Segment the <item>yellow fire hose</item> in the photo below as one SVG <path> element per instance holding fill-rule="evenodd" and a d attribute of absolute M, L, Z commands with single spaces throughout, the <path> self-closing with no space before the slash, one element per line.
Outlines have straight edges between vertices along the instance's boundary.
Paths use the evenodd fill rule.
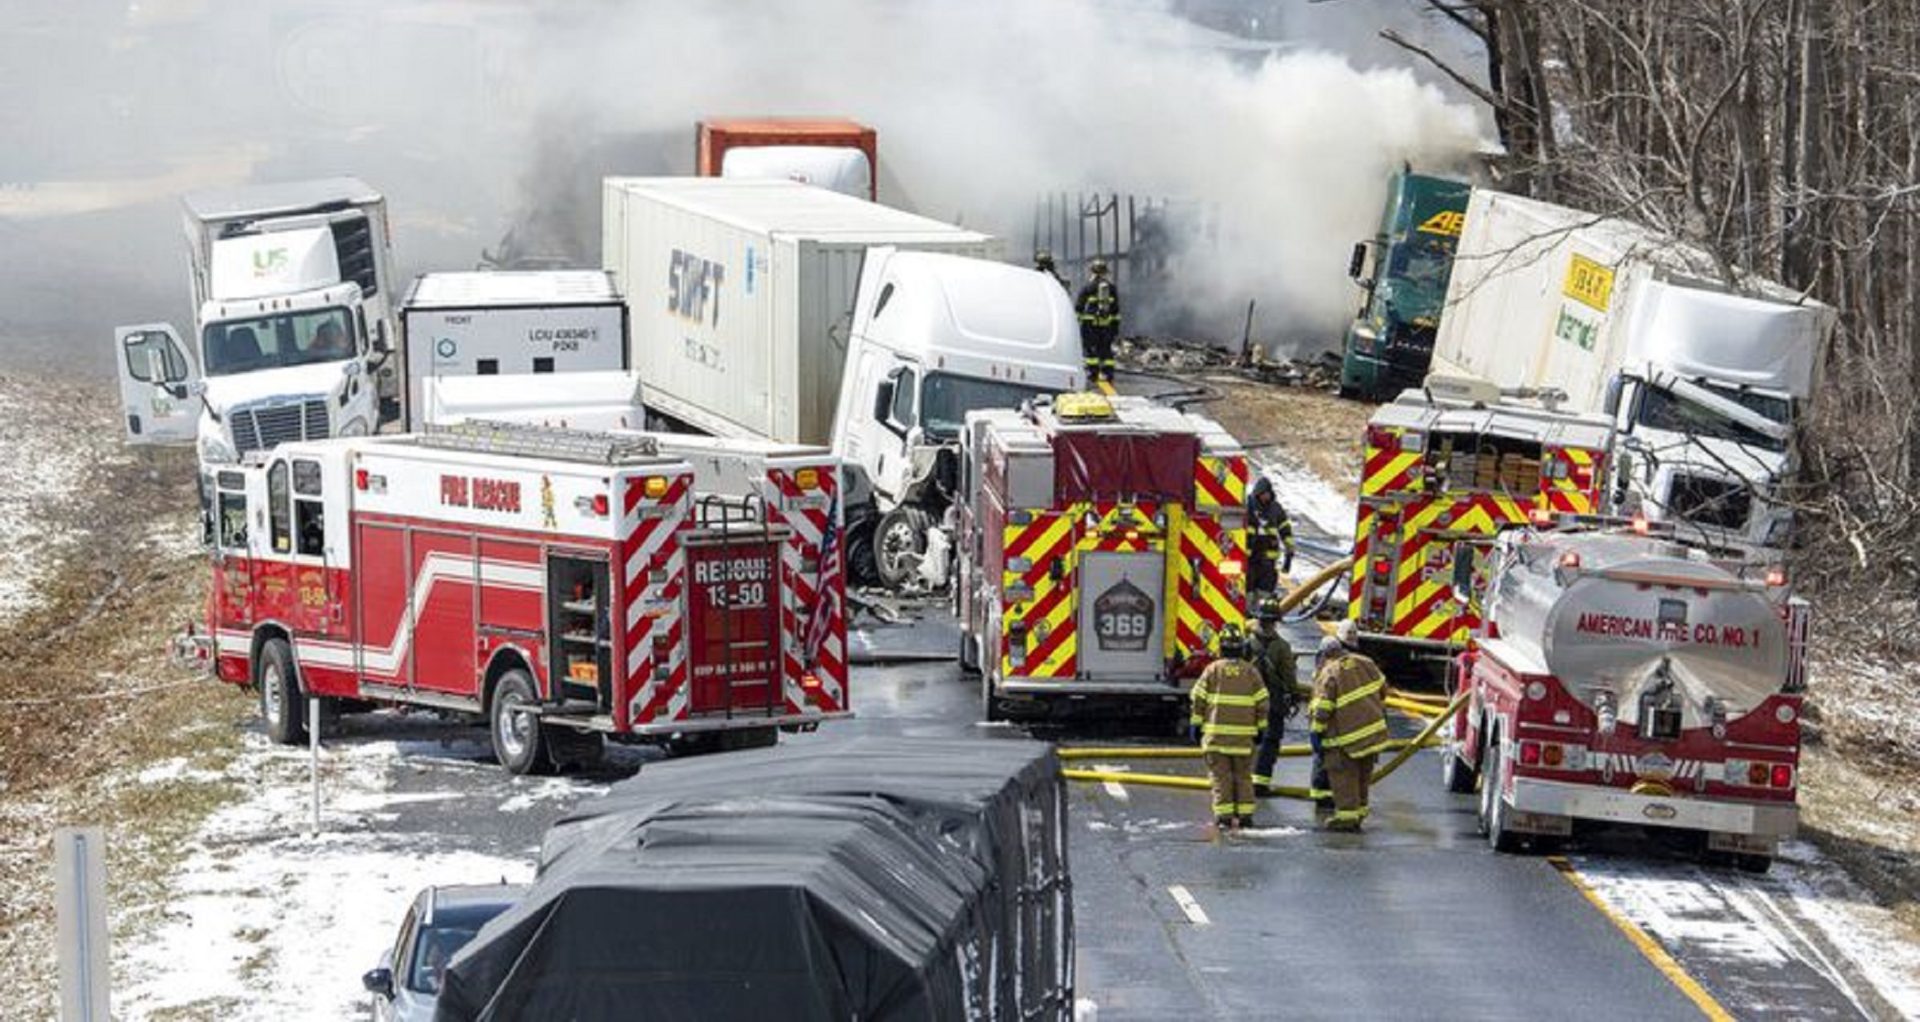
<path fill-rule="evenodd" d="M 1190 776 L 1072 768 L 1063 768 L 1062 777 L 1072 781 L 1113 782 L 1182 789 L 1205 790 L 1210 787 L 1209 779 Z M 1398 747 L 1394 756 L 1374 771 L 1371 782 L 1379 782 L 1392 774 L 1419 749 L 1434 744 L 1434 736 L 1465 704 L 1469 693 L 1462 692 L 1428 722 L 1423 730 L 1413 739 L 1394 740 L 1388 747 Z M 1163 747 L 1137 748 L 1116 747 L 1068 749 L 1059 750 L 1058 755 L 1064 760 L 1144 758 L 1164 759 L 1201 757 L 1199 748 Z M 1287 797 L 1305 800 L 1313 796 L 1308 789 L 1296 786 L 1271 786 L 1270 797 Z M 1310 746 L 1282 746 L 1281 755 L 1298 756 L 1310 754 Z"/>

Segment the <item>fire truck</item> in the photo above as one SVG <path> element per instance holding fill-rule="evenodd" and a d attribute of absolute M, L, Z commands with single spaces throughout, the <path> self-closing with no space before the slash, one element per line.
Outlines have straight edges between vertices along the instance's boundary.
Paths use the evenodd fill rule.
<path fill-rule="evenodd" d="M 1480 824 L 1496 850 L 1511 851 L 1542 836 L 1550 843 L 1571 834 L 1576 823 L 1624 824 L 1704 835 L 1704 851 L 1754 871 L 1767 870 L 1777 841 L 1793 835 L 1809 605 L 1790 594 L 1781 568 L 1733 560 L 1676 536 L 1664 523 L 1572 517 L 1548 529 L 1518 529 L 1499 536 L 1489 553 L 1486 618 L 1449 682 L 1471 693 L 1442 753 L 1446 785 L 1455 793 L 1480 792 Z"/>
<path fill-rule="evenodd" d="M 309 726 L 303 700 L 316 696 L 324 712 L 369 702 L 417 706 L 486 718 L 498 761 L 517 774 L 596 760 L 607 737 L 701 748 L 771 743 L 780 729 L 806 729 L 848 713 L 839 462 L 822 448 L 635 433 L 602 433 L 469 421 L 422 434 L 288 443 L 248 464 L 215 470 L 208 526 L 214 567 L 204 633 L 190 637 L 180 650 L 224 681 L 256 688 L 271 738 L 298 743 Z"/>
<path fill-rule="evenodd" d="M 1471 595 L 1487 549 L 1499 530 L 1556 515 L 1592 513 L 1602 509 L 1612 431 L 1604 419 L 1556 411 L 1549 401 L 1531 405 L 1480 381 L 1435 377 L 1378 409 L 1367 425 L 1348 609 L 1370 651 L 1392 664 L 1429 667 L 1437 678 L 1450 654 L 1464 647 L 1481 614 Z"/>
<path fill-rule="evenodd" d="M 1028 403 L 1023 409 L 970 412 L 962 433 L 956 531 L 956 613 L 962 629 L 960 658 L 965 669 L 979 672 L 983 713 L 987 720 L 1057 714 L 1090 701 L 1120 712 L 1170 715 L 1183 725 L 1185 696 L 1220 630 L 1244 625 L 1248 461 L 1239 443 L 1211 420 L 1136 398 L 1074 393 Z"/>

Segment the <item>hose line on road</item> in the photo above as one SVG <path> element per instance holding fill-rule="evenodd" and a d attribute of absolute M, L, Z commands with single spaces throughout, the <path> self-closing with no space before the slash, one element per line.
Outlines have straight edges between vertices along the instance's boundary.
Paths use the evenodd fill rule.
<path fill-rule="evenodd" d="M 1321 569 L 1288 591 L 1278 602 L 1278 610 L 1283 618 L 1292 610 L 1345 574 L 1352 565 L 1352 556 L 1345 556 Z M 1288 620 L 1305 620 L 1301 618 Z"/>
<path fill-rule="evenodd" d="M 1463 691 L 1426 724 L 1414 738 L 1393 740 L 1385 746 L 1396 750 L 1392 757 L 1374 771 L 1371 781 L 1377 783 L 1394 773 L 1419 749 L 1437 744 L 1436 733 L 1460 711 L 1467 701 L 1468 693 Z M 1208 778 L 1173 774 L 1136 773 L 1128 771 L 1068 768 L 1062 768 L 1062 776 L 1070 781 L 1111 782 L 1193 790 L 1206 790 L 1211 786 Z M 1147 758 L 1152 759 L 1190 759 L 1202 757 L 1203 751 L 1196 747 L 1109 747 L 1060 749 L 1057 753 L 1062 760 Z M 1308 789 L 1296 786 L 1271 786 L 1268 797 L 1283 797 L 1307 800 L 1313 797 Z M 1280 748 L 1282 756 L 1302 756 L 1311 754 L 1310 746 L 1291 745 Z"/>

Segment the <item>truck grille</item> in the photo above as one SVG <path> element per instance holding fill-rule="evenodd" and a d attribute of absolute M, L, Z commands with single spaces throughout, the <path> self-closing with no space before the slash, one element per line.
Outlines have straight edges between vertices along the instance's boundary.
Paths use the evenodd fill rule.
<path fill-rule="evenodd" d="M 1740 530 L 1746 525 L 1751 508 L 1752 492 L 1741 483 L 1705 477 L 1676 475 L 1667 508 L 1672 515 L 1700 524 Z"/>
<path fill-rule="evenodd" d="M 329 434 L 325 400 L 310 400 L 304 402 L 273 405 L 237 411 L 231 414 L 231 426 L 237 453 L 243 455 L 256 450 L 267 450 L 285 442 L 326 438 Z"/>

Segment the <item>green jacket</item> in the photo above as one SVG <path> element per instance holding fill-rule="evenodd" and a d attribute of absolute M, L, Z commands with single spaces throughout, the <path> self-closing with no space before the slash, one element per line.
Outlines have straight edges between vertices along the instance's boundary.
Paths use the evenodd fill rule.
<path fill-rule="evenodd" d="M 1291 715 L 1290 708 L 1297 705 L 1297 671 L 1294 650 L 1286 638 L 1277 633 L 1267 641 L 1257 665 L 1270 698 L 1277 704 L 1289 708 L 1286 715 Z"/>

